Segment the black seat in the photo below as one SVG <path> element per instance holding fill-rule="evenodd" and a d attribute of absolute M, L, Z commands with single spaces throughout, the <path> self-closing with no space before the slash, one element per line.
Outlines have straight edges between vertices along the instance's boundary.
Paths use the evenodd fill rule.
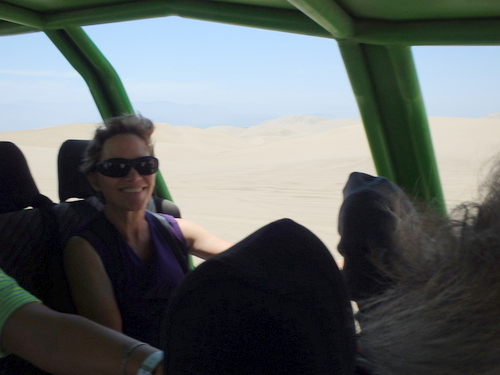
<path fill-rule="evenodd" d="M 65 228 L 77 222 L 76 217 L 72 219 L 69 215 L 61 215 L 62 210 L 47 197 L 40 193 L 32 176 L 25 158 L 20 149 L 11 142 L 0 142 L 0 177 L 2 181 L 0 188 L 0 267 L 18 281 L 20 285 L 52 307 L 57 309 L 61 283 L 64 284 L 64 278 L 60 268 L 61 242 L 60 227 L 64 224 Z M 67 310 L 72 311 L 71 305 Z M 24 209 L 31 206 L 33 209 Z M 53 268 L 58 268 L 57 273 Z M 62 304 L 67 305 L 65 300 Z M 53 279 L 54 275 L 58 280 Z"/>
<path fill-rule="evenodd" d="M 189 273 L 171 298 L 165 313 L 161 330 L 163 340 L 159 347 L 165 351 L 165 373 L 172 375 L 225 375 L 266 374 L 341 375 L 354 374 L 355 332 L 351 306 L 340 273 L 330 252 L 314 234 L 304 227 L 288 219 L 271 223 L 255 232 L 226 251 L 211 258 Z"/>
<path fill-rule="evenodd" d="M 16 279 L 21 286 L 42 300 L 50 307 L 56 308 L 64 305 L 67 312 L 72 312 L 72 305 L 68 294 L 63 293 L 66 288 L 64 275 L 59 261 L 60 247 L 58 232 L 58 221 L 53 209 L 55 205 L 49 198 L 40 193 L 31 174 L 26 160 L 20 149 L 14 144 L 10 142 L 0 142 L 0 267 L 8 274 Z M 26 374 L 37 375 L 45 373 L 18 357 L 11 355 L 0 361 L 0 374 L 4 375 L 17 374 Z M 33 209 L 24 209 L 29 207 Z"/>
<path fill-rule="evenodd" d="M 11 142 L 2 141 L 0 144 L 0 213 L 12 212 L 29 207 L 46 207 L 54 204 L 49 198 L 40 193 L 31 174 L 28 164 L 22 152 L 16 145 Z"/>
<path fill-rule="evenodd" d="M 100 210 L 102 206 L 96 198 L 96 193 L 92 188 L 85 174 L 81 172 L 79 168 L 82 162 L 84 153 L 90 141 L 86 140 L 66 140 L 60 148 L 58 158 L 59 192 L 60 201 L 64 202 L 72 198 L 83 199 L 95 207 Z M 154 195 L 146 208 L 150 211 L 168 214 L 178 218 L 181 217 L 179 208 L 172 202 Z"/>
<path fill-rule="evenodd" d="M 67 140 L 61 145 L 58 156 L 58 188 L 60 201 L 63 202 L 71 198 L 79 198 L 83 199 L 96 195 L 85 175 L 80 171 L 79 166 L 81 165 L 84 153 L 89 143 L 89 140 Z"/>
<path fill-rule="evenodd" d="M 48 198 L 40 193 L 32 176 L 25 158 L 20 149 L 11 142 L 0 142 L 0 177 L 2 181 L 0 185 L 0 267 L 7 273 L 16 279 L 21 286 L 42 300 L 48 306 L 64 312 L 73 312 L 74 308 L 69 298 L 64 272 L 62 266 L 62 246 L 70 235 L 80 223 L 81 215 L 68 204 L 55 204 Z"/>

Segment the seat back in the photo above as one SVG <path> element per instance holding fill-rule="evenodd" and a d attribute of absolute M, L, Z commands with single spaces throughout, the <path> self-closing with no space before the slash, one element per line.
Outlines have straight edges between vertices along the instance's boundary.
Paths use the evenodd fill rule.
<path fill-rule="evenodd" d="M 79 198 L 84 199 L 95 195 L 95 192 L 92 188 L 87 178 L 84 173 L 80 171 L 80 166 L 82 162 L 84 153 L 90 141 L 86 140 L 66 140 L 61 146 L 59 150 L 57 164 L 58 162 L 58 182 L 59 198 L 61 202 L 65 202 L 67 199 L 74 198 Z"/>
<path fill-rule="evenodd" d="M 40 193 L 31 174 L 26 160 L 20 149 L 14 144 L 10 142 L 0 142 L 0 267 L 8 274 L 16 279 L 21 286 L 42 300 L 50 307 L 63 311 L 70 312 L 74 311 L 69 294 L 62 265 L 60 238 L 58 234 L 58 220 L 53 210 L 54 204 L 50 199 Z M 18 357 L 12 355 L 0 360 L 0 374 L 4 375 L 17 374 L 46 374 Z"/>
<path fill-rule="evenodd" d="M 52 201 L 47 197 L 41 194 L 38 189 L 32 176 L 28 165 L 26 159 L 21 151 L 14 143 L 3 141 L 0 144 L 0 213 L 5 213 L 20 210 L 29 207 L 45 207 L 51 205 Z"/>
<path fill-rule="evenodd" d="M 80 224 L 82 213 L 89 214 L 90 210 L 74 209 L 69 204 L 61 205 L 56 205 L 48 198 L 40 193 L 31 174 L 26 160 L 20 149 L 11 142 L 0 142 L 0 176 L 2 180 L 0 191 L 0 199 L 2 209 L 0 213 L 0 266 L 3 270 L 16 279 L 21 286 L 42 300 L 45 304 L 60 311 L 73 312 L 73 308 L 66 289 L 64 272 L 62 266 L 62 244 L 66 241 L 70 234 Z M 33 209 L 24 209 L 31 206 Z"/>

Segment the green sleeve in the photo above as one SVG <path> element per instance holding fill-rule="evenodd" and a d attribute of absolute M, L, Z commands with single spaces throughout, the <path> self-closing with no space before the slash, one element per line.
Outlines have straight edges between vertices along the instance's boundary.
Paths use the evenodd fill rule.
<path fill-rule="evenodd" d="M 19 308 L 24 305 L 31 302 L 40 302 L 38 299 L 20 287 L 19 286 L 16 281 L 4 273 L 2 269 L 0 269 L 0 338 L 3 332 L 3 328 L 5 323 L 12 314 L 14 312 Z M 8 353 L 4 351 L 0 347 L 0 357 L 5 357 Z"/>

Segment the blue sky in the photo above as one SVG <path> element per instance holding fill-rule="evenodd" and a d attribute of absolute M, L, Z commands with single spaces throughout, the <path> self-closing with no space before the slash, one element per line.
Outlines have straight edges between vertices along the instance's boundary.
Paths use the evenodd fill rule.
<path fill-rule="evenodd" d="M 358 118 L 359 114 L 337 46 L 333 40 L 169 17 L 159 19 L 86 27 L 87 32 L 118 72 L 136 110 L 157 122 L 202 127 L 218 125 L 251 126 L 266 120 L 294 114 L 323 116 L 330 118 Z M 37 128 L 79 122 L 100 122 L 100 117 L 84 82 L 43 33 L 0 38 L 0 109 L 2 116 L 0 131 Z M 427 111 L 430 116 L 459 117 L 481 117 L 500 111 L 500 47 L 418 47 L 413 50 Z"/>

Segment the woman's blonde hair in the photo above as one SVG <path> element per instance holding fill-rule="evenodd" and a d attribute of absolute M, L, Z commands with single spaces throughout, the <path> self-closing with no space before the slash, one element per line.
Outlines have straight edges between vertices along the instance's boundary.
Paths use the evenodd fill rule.
<path fill-rule="evenodd" d="M 82 172 L 87 173 L 93 171 L 96 165 L 100 160 L 103 146 L 105 141 L 116 135 L 123 134 L 132 134 L 136 135 L 145 141 L 152 155 L 154 154 L 153 146 L 151 141 L 151 137 L 155 127 L 152 121 L 140 115 L 125 115 L 108 119 L 96 129 L 94 137 L 89 144 L 86 150 L 82 164 L 80 168 Z"/>

